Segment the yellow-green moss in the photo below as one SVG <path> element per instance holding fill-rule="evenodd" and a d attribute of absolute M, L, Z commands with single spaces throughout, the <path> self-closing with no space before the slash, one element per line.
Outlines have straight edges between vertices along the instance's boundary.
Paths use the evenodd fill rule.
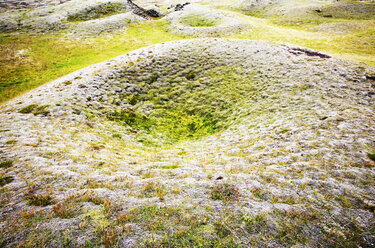
<path fill-rule="evenodd" d="M 3 102 L 34 88 L 65 75 L 92 64 L 98 63 L 123 54 L 136 49 L 150 45 L 167 41 L 182 39 L 183 37 L 176 35 L 167 32 L 165 26 L 167 23 L 163 21 L 155 21 L 142 24 L 133 24 L 125 31 L 98 37 L 93 37 L 79 40 L 67 39 L 62 35 L 52 35 L 48 34 L 42 35 L 18 34 L 0 34 L 0 69 L 0 102 Z M 24 50 L 21 55 L 20 50 Z"/>

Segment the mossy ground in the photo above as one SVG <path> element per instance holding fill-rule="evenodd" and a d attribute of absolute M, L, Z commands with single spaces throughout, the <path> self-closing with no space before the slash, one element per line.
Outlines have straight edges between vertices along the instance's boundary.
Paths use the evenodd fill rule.
<path fill-rule="evenodd" d="M 375 20 L 375 6 L 374 2 L 347 1 L 342 1 L 337 4 L 332 6 L 328 6 L 321 9 L 321 13 L 319 13 L 320 16 L 328 18 L 343 19 L 367 20 Z"/>
<path fill-rule="evenodd" d="M 321 245 L 331 247 L 347 247 L 366 246 L 374 232 L 373 226 L 363 225 L 374 206 L 359 198 L 358 187 L 365 193 L 364 199 L 369 198 L 374 177 L 369 171 L 339 159 L 344 156 L 351 157 L 352 151 L 344 146 L 326 151 L 328 139 L 339 142 L 343 137 L 325 134 L 337 131 L 338 122 L 352 121 L 354 115 L 340 115 L 340 119 L 314 117 L 314 123 L 321 125 L 312 130 L 304 112 L 295 112 L 303 101 L 283 110 L 278 106 L 270 112 L 272 103 L 283 96 L 287 98 L 297 93 L 306 96 L 318 92 L 323 100 L 327 95 L 306 85 L 299 85 L 289 92 L 271 91 L 272 98 L 253 108 L 249 107 L 252 100 L 258 100 L 258 95 L 264 88 L 249 74 L 245 75 L 240 67 L 220 66 L 214 69 L 202 71 L 196 68 L 186 68 L 186 74 L 174 76 L 164 86 L 157 71 L 151 73 L 150 77 L 139 83 L 144 89 L 135 94 L 127 94 L 122 97 L 132 105 L 132 111 L 117 112 L 110 116 L 122 124 L 157 135 L 165 135 L 172 143 L 205 136 L 225 129 L 240 117 L 242 108 L 248 110 L 245 114 L 251 122 L 246 128 L 239 131 L 243 136 L 232 133 L 233 141 L 224 136 L 215 144 L 208 142 L 200 144 L 194 142 L 158 148 L 136 144 L 125 138 L 126 132 L 111 121 L 95 120 L 77 124 L 57 123 L 53 127 L 43 126 L 43 132 L 28 132 L 36 137 L 42 136 L 43 140 L 28 140 L 24 147 L 34 152 L 32 156 L 47 163 L 43 165 L 33 160 L 6 162 L 1 169 L 14 170 L 17 178 L 0 173 L 0 186 L 6 186 L 14 180 L 26 183 L 16 194 L 10 188 L 2 187 L 0 205 L 6 207 L 15 200 L 22 204 L 15 214 L 3 217 L 7 227 L 0 232 L 0 247 L 12 244 L 22 247 L 50 247 L 57 244 L 73 248 L 85 229 L 86 245 L 80 247 L 115 246 L 124 238 L 141 240 L 140 247 L 263 247 L 274 245 L 284 247 Z M 156 21 L 132 26 L 124 33 L 80 40 L 75 40 L 47 35 L 2 35 L 2 73 L 2 101 L 75 70 L 146 45 L 182 38 L 168 33 L 164 28 L 165 23 Z M 267 19 L 241 16 L 253 24 L 253 32 L 238 37 L 300 45 L 343 56 L 374 65 L 373 28 L 347 35 L 334 35 L 309 31 L 310 23 L 297 26 L 286 25 Z M 38 127 L 47 118 L 32 115 L 47 109 L 46 105 L 29 105 L 16 115 L 30 114 L 30 119 L 35 119 Z M 7 129 L 0 130 L 11 138 L 4 144 L 7 154 L 21 147 Z M 150 115 L 141 110 L 142 104 L 152 104 L 155 111 Z M 281 83 L 267 78 L 258 79 L 270 86 Z M 283 121 L 286 115 L 296 121 L 287 126 Z M 343 111 L 339 106 L 333 106 L 321 114 L 328 114 L 331 109 Z M 345 96 L 352 96 L 351 89 L 343 89 Z M 348 185 L 356 185 L 354 189 L 339 191 Z M 353 137 L 369 137 L 358 131 Z M 107 192 L 116 192 L 116 197 L 108 198 Z M 271 203 L 281 208 L 266 209 Z M 141 237 L 133 237 L 138 231 L 142 228 Z M 105 125 L 102 129 L 92 128 L 98 124 Z M 50 150 L 52 143 L 62 145 Z M 127 200 L 137 199 L 138 206 Z M 64 84 L 67 88 L 72 82 L 67 80 Z M 285 147 L 277 145 L 285 139 Z M 327 154 L 333 154 L 335 158 L 325 158 Z M 205 65 L 205 61 L 198 61 L 199 66 Z M 313 114 L 309 107 L 305 113 Z M 262 207 L 255 211 L 253 205 Z M 20 53 L 23 48 L 31 51 Z M 341 105 L 327 98 L 330 103 Z M 353 130 L 345 130 L 347 136 Z M 288 146 L 298 140 L 296 146 Z M 223 179 L 231 184 L 220 183 Z M 299 137 L 311 139 L 307 142 Z"/>
<path fill-rule="evenodd" d="M 338 35 L 322 32 L 315 32 L 309 31 L 307 27 L 298 27 L 298 28 L 287 26 L 273 25 L 271 20 L 261 20 L 252 18 L 254 22 L 262 25 L 255 25 L 252 33 L 236 36 L 236 38 L 244 38 L 258 40 L 264 40 L 281 44 L 293 44 L 314 49 L 328 53 L 338 58 L 346 59 L 361 62 L 370 65 L 375 65 L 375 34 L 375 22 L 365 22 L 367 29 L 355 33 Z"/>
<path fill-rule="evenodd" d="M 125 31 L 119 33 L 97 37 L 77 40 L 67 39 L 62 35 L 42 35 L 20 34 L 13 33 L 0 35 L 0 65 L 2 69 L 0 73 L 0 102 L 3 102 L 45 83 L 91 64 L 103 61 L 141 47 L 157 43 L 185 38 L 168 32 L 166 28 L 167 23 L 162 21 L 153 21 L 142 24 L 133 24 Z M 243 15 L 237 13 L 253 25 L 251 32 L 233 37 L 246 39 L 263 40 L 279 43 L 293 44 L 323 51 L 345 59 L 349 59 L 375 66 L 375 22 L 371 20 L 354 20 L 363 24 L 366 28 L 357 32 L 342 35 L 311 31 L 310 28 L 319 24 L 337 22 L 347 22 L 352 21 L 352 17 L 326 18 L 317 16 L 313 18 L 309 15 L 304 18 L 284 18 L 276 16 L 266 16 L 262 18 Z M 190 25 L 201 26 L 214 25 L 211 21 L 207 24 L 198 18 Z"/>
<path fill-rule="evenodd" d="M 370 65 L 375 66 L 375 24 L 374 17 L 375 7 L 374 3 L 350 2 L 344 1 L 344 2 L 322 8 L 320 13 L 313 10 L 306 10 L 306 13 L 302 15 L 290 16 L 272 15 L 266 12 L 267 9 L 242 12 L 244 11 L 237 10 L 245 15 L 245 19 L 249 20 L 253 25 L 253 29 L 251 33 L 236 36 L 236 38 L 244 38 L 258 40 L 264 40 L 277 43 L 286 44 L 292 44 L 310 48 L 329 53 L 339 58 L 361 62 Z M 326 32 L 320 31 L 313 31 L 312 28 L 322 24 L 333 24 L 335 23 L 355 23 L 363 26 L 363 28 L 351 30 L 342 34 L 332 33 L 328 30 Z M 325 12 L 329 13 L 330 17 L 326 17 Z"/>
<path fill-rule="evenodd" d="M 87 9 L 84 12 L 80 13 L 73 14 L 68 16 L 68 21 L 81 21 L 95 19 L 104 17 L 119 13 L 122 13 L 125 9 L 126 11 L 126 7 L 124 4 L 118 3 L 114 3 L 108 2 L 110 3 L 105 3 L 95 6 L 95 8 Z"/>
<path fill-rule="evenodd" d="M 256 89 L 255 82 L 250 74 L 239 65 L 225 65 L 202 71 L 200 67 L 186 68 L 185 72 L 167 77 L 159 77 L 156 69 L 149 78 L 139 84 L 140 89 L 135 92 L 126 94 L 122 97 L 133 106 L 132 110 L 127 109 L 119 112 L 109 112 L 108 117 L 112 120 L 117 120 L 137 130 L 144 130 L 155 136 L 164 135 L 166 140 L 173 143 L 175 142 L 198 138 L 220 131 L 230 126 L 235 120 L 239 118 L 240 109 L 243 108 L 243 101 L 257 98 L 258 92 Z M 152 110 L 151 114 L 145 114 L 141 111 L 145 106 L 151 106 Z M 203 58 L 199 59 L 199 54 L 195 58 L 202 63 L 210 63 Z M 130 74 L 126 78 L 131 79 Z M 137 74 L 136 77 L 141 76 Z"/>
<path fill-rule="evenodd" d="M 215 26 L 219 24 L 219 22 L 214 20 L 201 17 L 197 15 L 192 15 L 182 18 L 181 22 L 186 25 L 193 27 L 211 27 Z"/>
<path fill-rule="evenodd" d="M 0 102 L 5 101 L 50 81 L 57 78 L 92 64 L 104 61 L 114 57 L 142 47 L 162 42 L 181 39 L 182 37 L 167 32 L 165 28 L 166 22 L 158 21 L 160 22 L 149 22 L 146 24 L 132 24 L 125 32 L 78 40 L 65 38 L 63 35 L 50 34 L 40 35 L 18 34 L 0 34 L 0 65 L 2 69 L 0 71 Z"/>

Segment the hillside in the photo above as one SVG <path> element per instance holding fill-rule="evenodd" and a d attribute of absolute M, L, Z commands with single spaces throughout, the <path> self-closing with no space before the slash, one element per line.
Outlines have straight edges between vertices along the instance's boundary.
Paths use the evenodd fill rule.
<path fill-rule="evenodd" d="M 371 1 L 236 0 L 179 2 L 170 0 L 160 1 L 87 0 L 55 1 L 30 1 L 0 1 L 0 120 L 0 247 L 373 247 L 375 243 L 375 114 L 375 4 Z"/>

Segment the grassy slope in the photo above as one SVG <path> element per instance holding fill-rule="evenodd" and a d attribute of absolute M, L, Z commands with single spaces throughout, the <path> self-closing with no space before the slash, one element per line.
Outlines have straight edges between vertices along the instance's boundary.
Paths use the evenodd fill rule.
<path fill-rule="evenodd" d="M 51 35 L 45 35 L 35 36 L 23 34 L 19 35 L 4 34 L 0 36 L 0 102 L 3 102 L 36 87 L 62 76 L 95 63 L 101 62 L 136 49 L 146 46 L 167 41 L 181 39 L 182 37 L 166 32 L 164 22 L 152 22 L 141 25 L 139 24 L 133 25 L 125 32 L 112 35 L 107 35 L 96 38 L 88 38 L 84 40 L 71 40 L 65 39 L 61 36 Z M 23 55 L 18 52 L 21 50 L 25 50 Z"/>
<path fill-rule="evenodd" d="M 96 38 L 89 38 L 82 40 L 70 40 L 54 35 L 42 35 L 36 36 L 24 34 L 20 35 L 4 34 L 0 35 L 0 102 L 3 102 L 34 88 L 69 73 L 92 64 L 104 61 L 138 48 L 157 43 L 180 39 L 184 37 L 168 33 L 165 27 L 165 22 L 155 21 L 142 24 L 132 25 L 127 31 L 111 35 L 106 35 Z M 307 47 L 329 53 L 342 58 L 361 62 L 375 66 L 375 20 L 354 20 L 367 27 L 361 31 L 347 34 L 335 34 L 324 32 L 314 32 L 309 30 L 312 26 L 324 23 L 341 22 L 349 22 L 352 18 L 343 19 L 321 18 L 314 19 L 310 17 L 300 20 L 285 21 L 276 16 L 261 18 L 239 14 L 253 25 L 253 29 L 250 33 L 233 36 L 233 38 L 240 38 L 269 41 L 277 43 L 287 43 Z M 19 50 L 26 50 L 21 55 Z"/>
<path fill-rule="evenodd" d="M 367 28 L 363 31 L 349 34 L 338 34 L 323 32 L 315 32 L 308 30 L 312 25 L 294 25 L 296 26 L 280 25 L 274 24 L 274 20 L 267 20 L 254 17 L 244 17 L 252 23 L 254 27 L 251 33 L 247 34 L 237 35 L 236 38 L 242 38 L 269 41 L 284 44 L 292 44 L 310 48 L 326 52 L 336 56 L 336 57 L 361 62 L 375 67 L 375 21 L 363 21 Z M 347 21 L 345 20 L 336 20 L 336 22 Z"/>
<path fill-rule="evenodd" d="M 253 33 L 236 36 L 239 38 L 245 38 L 259 40 L 264 40 L 279 43 L 285 43 L 298 45 L 326 52 L 331 54 L 339 58 L 358 61 L 375 67 L 375 4 L 355 1 L 343 1 L 333 5 L 328 5 L 322 8 L 322 13 L 317 13 L 313 11 L 302 12 L 297 10 L 289 16 L 280 16 L 268 14 L 265 10 L 261 10 L 250 12 L 244 12 L 243 18 L 251 22 L 254 26 Z M 359 29 L 346 30 L 342 33 L 327 32 L 318 32 L 310 30 L 313 27 L 322 24 L 334 24 L 336 23 L 354 23 L 363 27 Z M 309 2 L 302 0 L 295 3 L 303 3 L 297 6 L 309 6 Z M 326 14 L 333 17 L 324 17 Z"/>
<path fill-rule="evenodd" d="M 140 25 L 134 25 L 125 33 L 80 41 L 65 40 L 61 37 L 47 35 L 38 37 L 25 35 L 15 36 L 3 35 L 0 39 L 0 81 L 0 100 L 3 101 L 58 77 L 86 66 L 97 62 L 104 61 L 110 58 L 147 45 L 183 38 L 166 32 L 162 23 L 157 22 Z M 117 217 L 115 222 L 105 216 L 115 215 L 116 206 L 111 207 L 110 201 L 98 199 L 93 195 L 86 199 L 73 199 L 60 209 L 56 207 L 52 210 L 59 218 L 70 218 L 80 201 L 91 201 L 104 205 L 103 209 L 93 211 L 86 214 L 86 218 L 93 218 L 99 237 L 103 236 L 104 244 L 109 247 L 114 245 L 116 234 L 115 224 L 136 223 L 148 228 L 152 231 L 168 233 L 169 228 L 185 223 L 189 228 L 178 230 L 170 234 L 162 241 L 165 246 L 180 247 L 186 246 L 205 247 L 237 247 L 231 238 L 230 231 L 238 226 L 239 217 L 234 214 L 230 208 L 223 210 L 219 219 L 212 225 L 206 225 L 207 216 L 203 215 L 198 218 L 190 218 L 197 215 L 194 211 L 184 206 L 177 208 L 170 207 L 160 208 L 156 205 L 146 205 L 139 209 L 135 208 Z M 252 33 L 234 36 L 238 38 L 265 40 L 280 43 L 290 43 L 313 48 L 375 65 L 374 54 L 374 24 L 368 23 L 372 28 L 360 33 L 345 35 L 334 35 L 307 31 L 308 25 L 293 26 L 281 25 L 275 25 L 272 19 L 268 20 L 242 16 L 252 22 L 254 28 Z M 286 243 L 308 243 L 304 236 L 299 235 L 306 222 L 325 221 L 316 212 L 308 210 L 304 213 L 285 213 L 281 212 L 263 213 L 254 217 L 245 215 L 240 217 L 240 222 L 246 224 L 245 229 L 249 232 L 263 232 L 268 226 L 269 214 L 280 223 L 282 236 L 265 236 L 266 242 L 277 238 Z M 144 185 L 141 192 L 147 197 L 156 196 L 162 198 L 167 190 L 157 183 Z M 51 237 L 48 233 L 44 233 L 37 230 L 29 235 L 24 246 L 28 247 L 48 241 Z M 218 233 L 220 240 L 210 240 L 201 235 L 204 229 Z M 53 218 L 36 213 L 30 220 L 24 220 L 27 224 L 32 221 L 37 222 L 44 218 Z M 94 181 L 90 181 L 88 188 L 93 189 L 106 187 Z M 355 246 L 355 239 L 360 235 L 352 235 L 354 240 L 343 240 L 348 247 Z M 279 200 L 275 197 L 274 202 L 279 201 L 286 204 L 298 204 L 288 198 Z M 29 49 L 24 56 L 17 56 L 15 52 L 22 49 Z M 166 165 L 163 169 L 177 169 L 178 164 Z M 150 244 L 144 242 L 143 246 L 148 247 L 156 246 L 150 240 Z M 35 205 L 44 203 L 38 203 L 44 199 L 32 199 Z M 214 189 L 212 198 L 220 199 Z M 262 192 L 255 191 L 253 196 L 260 197 Z M 212 209 L 206 208 L 209 214 L 214 213 Z M 174 192 L 178 193 L 181 189 L 175 187 Z M 128 147 L 127 141 L 117 141 L 125 143 Z M 115 186 L 108 184 L 107 188 Z M 88 247 L 93 245 L 89 242 Z"/>

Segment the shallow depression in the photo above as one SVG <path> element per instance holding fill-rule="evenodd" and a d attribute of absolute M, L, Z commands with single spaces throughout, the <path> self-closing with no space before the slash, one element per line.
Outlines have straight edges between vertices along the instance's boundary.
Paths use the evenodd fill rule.
<path fill-rule="evenodd" d="M 314 247 L 322 243 L 322 230 L 336 226 L 335 230 L 350 232 L 358 227 L 371 230 L 375 216 L 366 210 L 372 209 L 374 170 L 366 152 L 373 145 L 374 121 L 374 68 L 338 60 L 315 51 L 246 40 L 216 39 L 192 39 L 153 45 L 81 70 L 36 89 L 1 106 L 0 141 L 1 159 L 8 162 L 0 165 L 6 170 L 1 179 L 4 192 L 1 211 L 5 214 L 7 246 L 12 247 L 20 238 L 37 242 L 41 239 L 35 232 L 27 233 L 22 221 L 33 224 L 34 215 L 47 238 L 46 242 L 70 239 L 82 248 L 87 240 L 94 244 L 101 244 L 103 229 L 119 233 L 113 236 L 119 247 L 130 244 L 137 248 L 149 240 L 153 246 L 183 247 L 182 241 L 192 247 L 219 244 L 230 248 L 235 243 L 263 247 L 271 240 L 281 247 L 289 246 L 295 236 L 312 232 L 309 242 Z M 41 211 L 26 219 L 14 217 L 36 207 Z M 270 229 L 267 240 L 259 244 L 259 236 L 252 236 Z M 55 226 L 63 226 L 78 232 L 63 233 Z M 224 219 L 235 237 L 221 228 Z M 286 223 L 286 227 L 276 228 L 274 223 Z M 370 237 L 363 240 L 364 246 L 372 242 Z M 184 227 L 190 228 L 188 232 L 179 232 Z M 208 234 L 211 240 L 201 239 Z"/>

